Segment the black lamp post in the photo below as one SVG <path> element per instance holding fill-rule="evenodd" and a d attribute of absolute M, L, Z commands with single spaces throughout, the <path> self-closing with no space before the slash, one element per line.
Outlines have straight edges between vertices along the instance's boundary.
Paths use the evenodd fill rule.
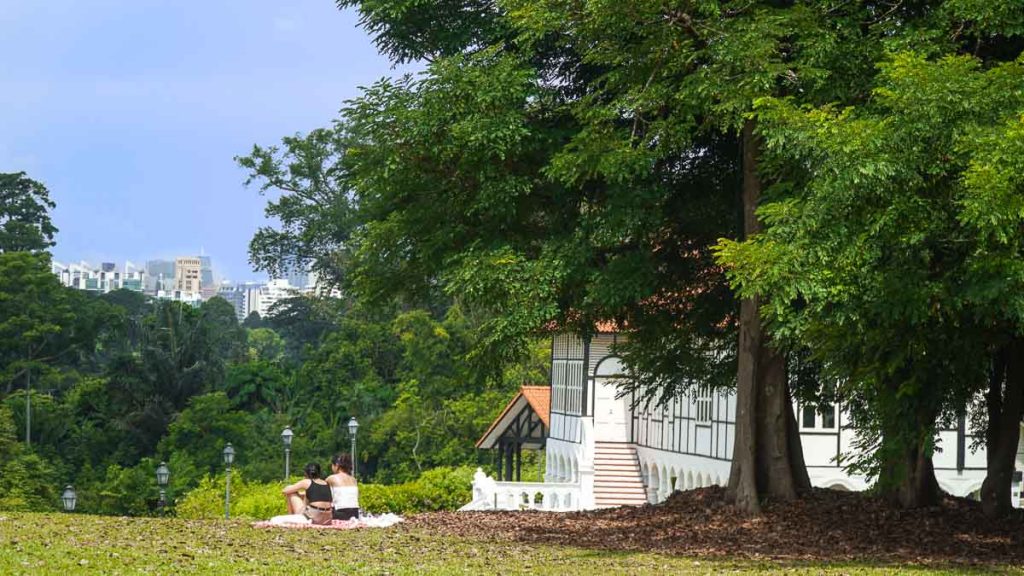
<path fill-rule="evenodd" d="M 234 460 L 235 455 L 235 451 L 231 443 L 227 443 L 223 451 L 223 457 L 226 468 L 226 484 L 225 507 L 225 518 L 230 520 L 230 488 L 231 466 Z"/>
<path fill-rule="evenodd" d="M 281 432 L 281 438 L 284 446 L 285 458 L 285 480 L 288 481 L 290 470 L 290 449 L 294 435 L 289 425 Z"/>
<path fill-rule="evenodd" d="M 77 501 L 77 496 L 75 490 L 71 485 L 67 485 L 62 494 L 62 501 L 65 511 L 69 512 L 73 512 L 75 509 Z"/>
<path fill-rule="evenodd" d="M 357 460 L 356 451 L 356 437 L 359 424 L 358 423 L 355 417 L 351 417 L 348 423 L 348 429 L 350 434 L 351 440 L 352 471 L 353 478 L 356 476 L 356 464 Z"/>
<path fill-rule="evenodd" d="M 167 504 L 166 495 L 166 488 L 169 481 L 170 472 L 165 462 L 161 462 L 156 471 L 156 477 L 159 488 L 160 496 L 158 502 L 158 508 L 162 511 Z"/>

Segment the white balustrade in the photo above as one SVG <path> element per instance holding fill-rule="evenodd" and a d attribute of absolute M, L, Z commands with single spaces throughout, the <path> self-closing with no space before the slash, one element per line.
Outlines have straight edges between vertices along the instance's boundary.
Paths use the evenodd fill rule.
<path fill-rule="evenodd" d="M 460 510 L 529 510 L 552 511 L 579 511 L 581 492 L 579 483 L 519 482 L 498 482 L 488 476 L 479 468 L 474 476 L 473 487 L 473 501 Z"/>

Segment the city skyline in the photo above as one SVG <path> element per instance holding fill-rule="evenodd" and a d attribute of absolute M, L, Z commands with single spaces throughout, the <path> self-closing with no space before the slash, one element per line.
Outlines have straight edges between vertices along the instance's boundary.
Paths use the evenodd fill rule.
<path fill-rule="evenodd" d="M 232 159 L 248 153 L 254 144 L 275 145 L 282 137 L 328 125 L 346 100 L 382 76 L 398 74 L 357 25 L 358 15 L 323 0 L 300 0 L 284 6 L 271 0 L 258 0 L 241 5 L 224 2 L 205 3 L 201 9 L 184 10 L 177 3 L 158 1 L 77 3 L 70 0 L 41 4 L 27 0 L 6 1 L 0 20 L 7 31 L 0 39 L 0 65 L 5 71 L 5 89 L 0 95 L 0 172 L 23 172 L 47 185 L 57 205 L 51 216 L 59 231 L 53 259 L 64 262 L 138 262 L 204 253 L 214 258 L 222 275 L 235 281 L 262 280 L 268 276 L 253 272 L 248 262 L 247 244 L 258 227 L 267 223 L 262 213 L 267 200 L 254 188 L 244 188 L 245 174 Z"/>

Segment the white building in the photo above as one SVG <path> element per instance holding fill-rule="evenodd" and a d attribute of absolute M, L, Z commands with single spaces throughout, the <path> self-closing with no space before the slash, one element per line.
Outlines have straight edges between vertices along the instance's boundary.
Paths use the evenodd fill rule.
<path fill-rule="evenodd" d="M 184 290 L 158 290 L 155 295 L 159 300 L 169 300 L 184 303 L 194 307 L 202 306 L 203 300 L 201 292 L 185 291 Z"/>
<path fill-rule="evenodd" d="M 287 279 L 273 279 L 266 284 L 260 287 L 258 295 L 258 302 L 255 307 L 255 311 L 258 311 L 261 317 L 266 318 L 270 316 L 272 307 L 281 300 L 297 296 L 301 293 L 297 288 L 291 285 Z"/>
<path fill-rule="evenodd" d="M 274 279 L 265 284 L 256 283 L 232 284 L 223 284 L 216 294 L 229 302 L 235 307 L 236 315 L 241 322 L 255 311 L 263 318 L 270 317 L 273 306 L 281 300 L 301 295 L 305 292 L 291 285 L 287 279 Z"/>
<path fill-rule="evenodd" d="M 51 265 L 51 270 L 59 279 L 64 286 L 100 293 L 105 293 L 120 289 L 126 289 L 140 292 L 144 290 L 145 278 L 145 272 L 130 262 L 126 262 L 124 266 L 119 268 L 116 264 L 107 262 L 101 264 L 97 267 L 83 261 L 66 265 L 55 261 Z"/>
<path fill-rule="evenodd" d="M 481 448 L 499 450 L 499 478 L 495 480 L 478 471 L 474 483 L 474 498 L 463 510 L 540 508 L 551 510 L 572 510 L 660 502 L 676 490 L 728 484 L 734 443 L 736 405 L 733 393 L 698 390 L 674 398 L 663 406 L 640 406 L 634 409 L 631 397 L 617 398 L 618 382 L 627 377 L 622 361 L 610 351 L 618 335 L 602 332 L 588 342 L 568 333 L 553 337 L 550 387 L 524 387 L 476 445 Z M 812 485 L 819 487 L 861 491 L 869 486 L 868 478 L 846 473 L 836 462 L 839 455 L 852 453 L 855 434 L 839 406 L 795 406 L 804 456 Z M 941 489 L 956 496 L 970 496 L 979 490 L 986 474 L 985 449 L 971 450 L 973 439 L 962 422 L 957 428 L 938 431 L 939 447 L 932 460 Z M 546 450 L 544 483 L 517 483 L 521 448 Z M 1013 505 L 1020 506 L 1021 472 L 1015 474 Z M 1024 441 L 1018 450 L 1017 469 L 1024 470 Z"/>
<path fill-rule="evenodd" d="M 217 292 L 217 296 L 222 297 L 234 306 L 237 318 L 241 322 L 254 312 L 260 312 L 262 298 L 262 294 L 265 288 L 264 284 L 254 283 L 234 284 L 224 283 Z"/>

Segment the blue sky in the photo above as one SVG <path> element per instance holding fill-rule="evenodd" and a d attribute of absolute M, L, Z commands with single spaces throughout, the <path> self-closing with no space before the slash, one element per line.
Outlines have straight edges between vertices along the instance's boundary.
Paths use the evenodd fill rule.
<path fill-rule="evenodd" d="M 262 223 L 265 200 L 256 189 L 242 187 L 245 174 L 231 160 L 257 144 L 274 144 L 283 136 L 327 125 L 345 100 L 380 77 L 398 73 L 376 51 L 366 33 L 356 26 L 358 14 L 338 11 L 331 0 L 0 0 L 0 172 L 24 171 L 46 184 L 58 206 L 52 217 L 60 230 L 54 254 L 58 261 L 135 261 L 206 252 L 221 275 L 236 281 L 259 277 L 247 263 L 247 244 L 254 231 Z"/>

